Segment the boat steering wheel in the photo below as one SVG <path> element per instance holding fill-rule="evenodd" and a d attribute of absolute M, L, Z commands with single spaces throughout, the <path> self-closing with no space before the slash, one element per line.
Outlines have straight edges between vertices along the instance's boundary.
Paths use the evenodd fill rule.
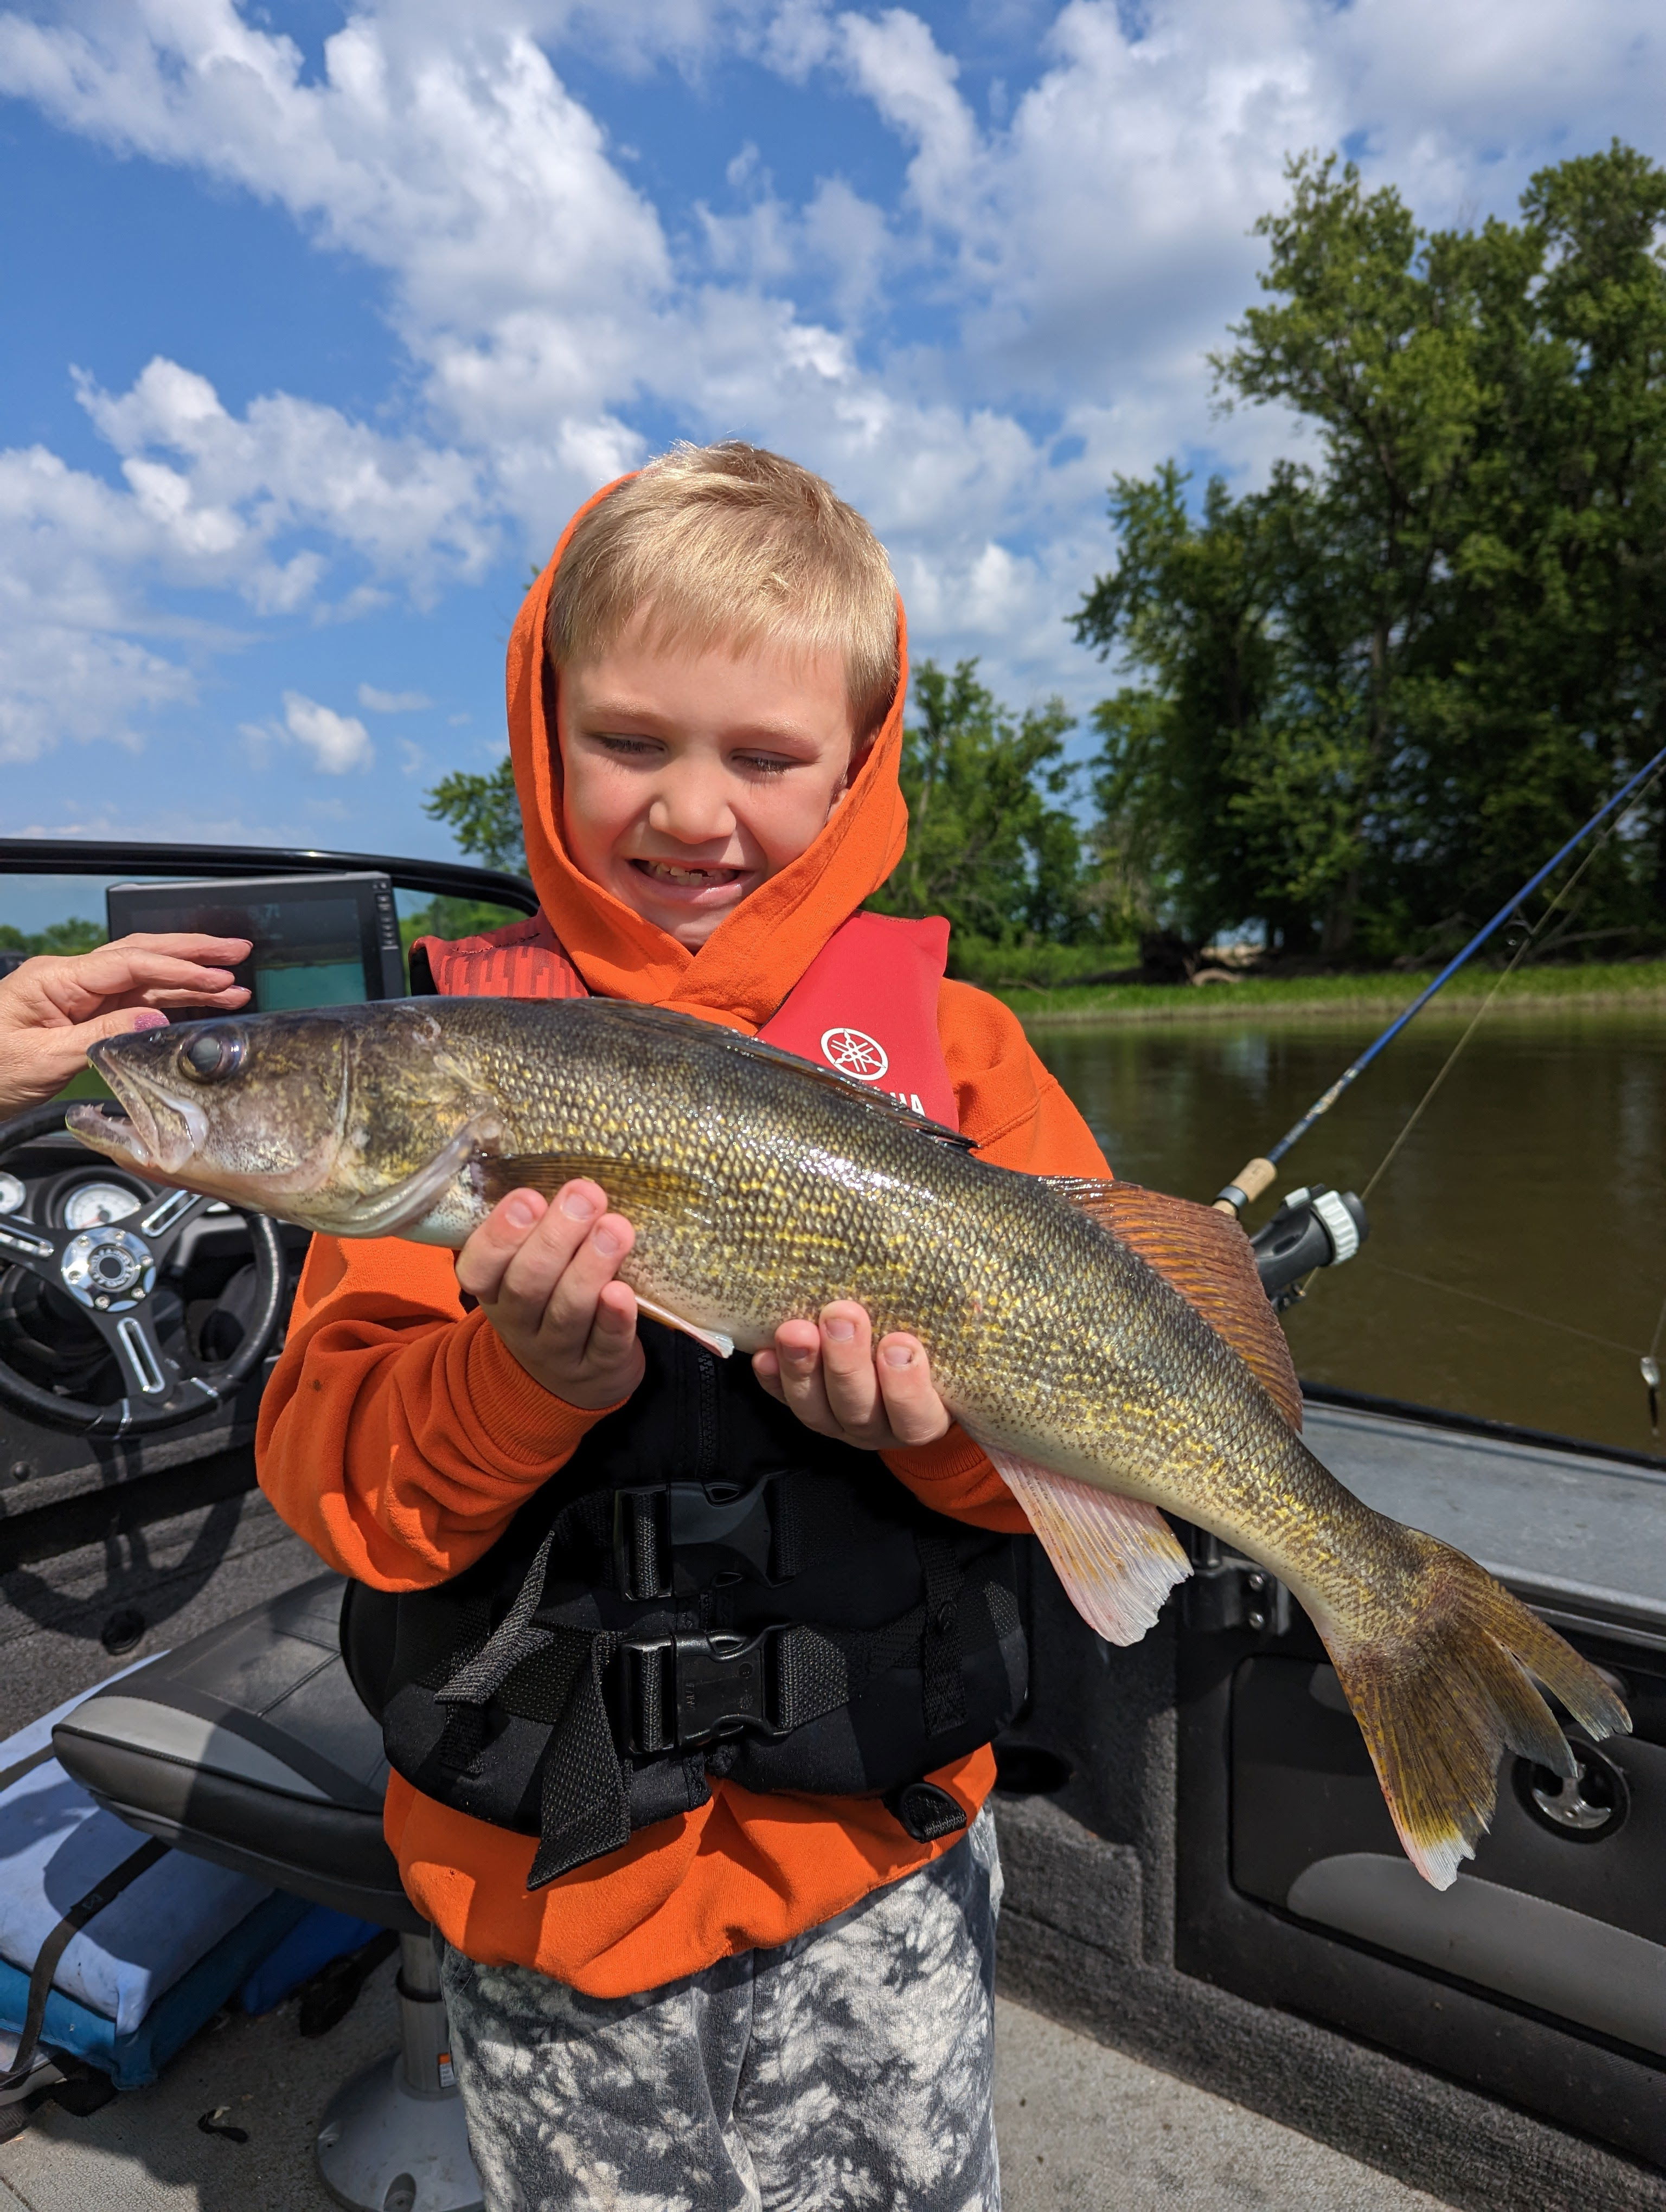
<path fill-rule="evenodd" d="M 285 1260 L 277 1224 L 262 1215 L 240 1217 L 253 1250 L 233 1302 L 229 1281 L 205 1315 L 188 1316 L 180 1297 L 163 1280 L 189 1230 L 216 1201 L 197 1194 L 150 1182 L 125 1170 L 70 1188 L 75 1168 L 93 1168 L 96 1157 L 66 1135 L 65 1166 L 36 1180 L 47 1202 L 33 1206 L 37 1220 L 16 1210 L 26 1190 L 10 1165 L 18 1154 L 64 1130 L 61 1100 L 32 1110 L 0 1125 L 0 1397 L 43 1425 L 83 1434 L 131 1437 L 173 1428 L 233 1398 L 267 1355 L 285 1319 Z M 67 1394 L 72 1381 L 87 1381 L 114 1360 L 120 1393 L 108 1403 Z M 238 1331 L 222 1359 L 212 1356 L 216 1320 L 222 1338 Z M 20 1356 L 44 1376 L 34 1382 L 11 1363 Z M 53 1369 L 70 1380 L 49 1389 Z"/>

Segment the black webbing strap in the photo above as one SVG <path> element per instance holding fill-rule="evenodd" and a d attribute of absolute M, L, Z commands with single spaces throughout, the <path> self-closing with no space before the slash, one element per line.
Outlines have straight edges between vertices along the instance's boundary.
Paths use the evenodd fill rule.
<path fill-rule="evenodd" d="M 556 1528 L 553 1523 L 535 1555 L 509 1611 L 476 1656 L 458 1669 L 435 1695 L 441 1706 L 482 1709 L 524 1667 L 531 1695 L 519 1702 L 535 1717 L 547 1714 L 553 1729 L 544 1762 L 539 1846 L 526 1879 L 529 1891 L 541 1887 L 574 1866 L 623 1845 L 629 1835 L 628 1791 L 602 1686 L 602 1674 L 618 1644 L 617 1635 L 537 1620 Z"/>
<path fill-rule="evenodd" d="M 587 1643 L 587 1662 L 580 1665 L 544 1760 L 539 1844 L 527 1877 L 527 1890 L 535 1890 L 576 1865 L 623 1846 L 630 1834 L 628 1791 L 601 1678 L 620 1641 L 615 1633 L 565 1629 L 553 1633 Z"/>
<path fill-rule="evenodd" d="M 775 1649 L 776 1724 L 782 1732 L 790 1732 L 849 1704 L 854 1691 L 852 1656 L 830 1637 L 803 1623 L 781 1632 Z"/>
<path fill-rule="evenodd" d="M 107 1873 L 69 1908 L 44 1941 L 30 1977 L 24 2021 L 10 2069 L 0 2076 L 0 2092 L 23 2082 L 32 2070 L 54 1976 L 64 1953 L 74 1936 L 168 1851 L 169 1846 L 159 1838 L 151 1838 Z"/>
<path fill-rule="evenodd" d="M 459 1668 L 435 1694 L 439 1704 L 483 1706 L 517 1664 L 543 1651 L 550 1639 L 550 1631 L 533 1625 L 543 1592 L 555 1533 L 553 1525 L 544 1536 L 508 1613 L 475 1658 Z"/>
<path fill-rule="evenodd" d="M 50 1738 L 44 1746 L 0 1771 L 0 1795 L 16 1782 L 56 1756 L 55 1746 Z"/>
<path fill-rule="evenodd" d="M 921 1647 L 922 1686 L 925 1718 L 928 1734 L 938 1735 L 961 1723 L 965 1718 L 964 1684 L 962 1671 L 962 1639 L 958 1602 L 964 1576 L 952 1540 L 921 1530 L 915 1540 L 926 1585 L 926 1620 Z"/>

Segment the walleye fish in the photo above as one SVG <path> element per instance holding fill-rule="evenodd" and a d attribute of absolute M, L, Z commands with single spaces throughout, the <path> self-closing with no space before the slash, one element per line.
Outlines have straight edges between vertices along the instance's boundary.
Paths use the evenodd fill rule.
<path fill-rule="evenodd" d="M 647 1310 L 727 1353 L 768 1345 L 779 1324 L 847 1297 L 866 1305 L 877 1332 L 914 1331 L 927 1347 L 940 1396 L 1014 1491 L 1081 1613 L 1112 1642 L 1135 1642 L 1189 1567 L 1164 1511 L 1206 1528 L 1285 1582 L 1321 1634 L 1362 1731 L 1407 1855 L 1436 1887 L 1448 1887 L 1491 1820 L 1499 1760 L 1506 1747 L 1572 1778 L 1577 1765 L 1535 1676 L 1594 1737 L 1630 1727 L 1625 1709 L 1597 1671 L 1465 1555 L 1366 1507 L 1334 1479 L 1300 1439 L 1300 1391 L 1239 1227 L 1208 1210 L 1126 1186 L 1036 1178 L 982 1163 L 955 1137 L 846 1078 L 690 1017 L 621 1002 L 443 999 L 210 1020 L 107 1039 L 89 1054 L 125 1112 L 76 1104 L 67 1122 L 83 1142 L 139 1172 L 337 1237 L 401 1237 L 455 1249 L 508 1190 L 593 1177 L 637 1231 L 623 1273 Z"/>

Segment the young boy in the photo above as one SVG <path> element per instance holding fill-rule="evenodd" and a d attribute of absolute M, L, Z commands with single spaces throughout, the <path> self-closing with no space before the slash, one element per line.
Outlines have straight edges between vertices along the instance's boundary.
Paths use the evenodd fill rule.
<path fill-rule="evenodd" d="M 454 2059 L 491 2208 L 891 2207 L 964 2212 L 1000 2201 L 991 2108 L 994 1935 L 999 1894 L 988 1743 L 1025 1692 L 1009 1539 L 1027 1524 L 984 1455 L 949 1421 L 917 1339 L 873 1334 L 859 1305 L 781 1327 L 772 1351 L 727 1361 L 643 1314 L 619 1275 L 633 1233 L 596 1182 L 508 1196 L 455 1259 L 410 1243 L 314 1243 L 261 1424 L 261 1480 L 281 1512 L 332 1565 L 394 1605 L 386 1829 L 410 1894 L 441 1935 Z M 1105 1175 L 1093 1138 L 1000 1004 L 943 976 L 947 927 L 858 914 L 902 855 L 907 822 L 897 781 L 907 675 L 900 603 L 878 540 L 818 477 L 770 453 L 733 444 L 671 453 L 582 509 L 526 599 L 508 648 L 510 739 L 540 916 L 488 938 L 419 947 L 415 974 L 444 993 L 615 996 L 682 1009 L 849 1072 L 964 1132 L 994 1164 L 1039 1174 Z"/>

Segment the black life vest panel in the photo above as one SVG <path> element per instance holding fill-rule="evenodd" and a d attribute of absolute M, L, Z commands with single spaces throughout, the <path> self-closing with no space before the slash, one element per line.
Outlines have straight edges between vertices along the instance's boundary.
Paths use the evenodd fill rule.
<path fill-rule="evenodd" d="M 989 1741 L 1012 1717 L 1028 1692 L 1015 1541 L 931 1511 L 872 1454 L 817 1436 L 759 1387 L 744 1355 L 723 1361 L 687 1336 L 642 1318 L 645 1378 L 627 1404 L 603 1419 L 476 1564 L 445 1584 L 407 1595 L 353 1590 L 343 1642 L 360 1693 L 381 1717 L 389 1764 L 428 1796 L 499 1826 L 539 1837 L 529 1889 L 624 1844 L 632 1831 L 699 1807 L 720 1778 L 759 1792 L 881 1796 L 909 1835 L 933 1840 L 965 1826 L 963 1808 L 923 1778 Z M 829 1058 L 856 1037 L 871 1051 L 862 1079 L 902 1081 L 933 1111 L 953 1100 L 932 1018 L 947 928 L 863 915 L 844 927 L 780 1012 Z M 482 957 L 521 963 L 495 988 L 569 995 L 550 950 L 517 939 L 502 951 L 483 939 Z M 435 946 L 438 987 L 468 990 L 472 971 Z"/>
<path fill-rule="evenodd" d="M 759 1388 L 744 1356 L 723 1362 L 687 1337 L 646 1320 L 641 1325 L 648 1373 L 629 1403 L 602 1421 L 476 1565 L 438 1588 L 376 1601 L 396 1608 L 392 1652 L 380 1703 L 389 1763 L 426 1795 L 495 1825 L 540 1837 L 529 1888 L 624 1844 L 631 1831 L 703 1804 L 718 1777 L 757 1791 L 884 1796 L 907 1830 L 923 1839 L 964 1826 L 962 1808 L 922 1778 L 991 1740 L 1023 1703 L 1028 1682 L 1012 1540 L 950 1520 L 921 1505 L 874 1455 L 815 1435 Z"/>

